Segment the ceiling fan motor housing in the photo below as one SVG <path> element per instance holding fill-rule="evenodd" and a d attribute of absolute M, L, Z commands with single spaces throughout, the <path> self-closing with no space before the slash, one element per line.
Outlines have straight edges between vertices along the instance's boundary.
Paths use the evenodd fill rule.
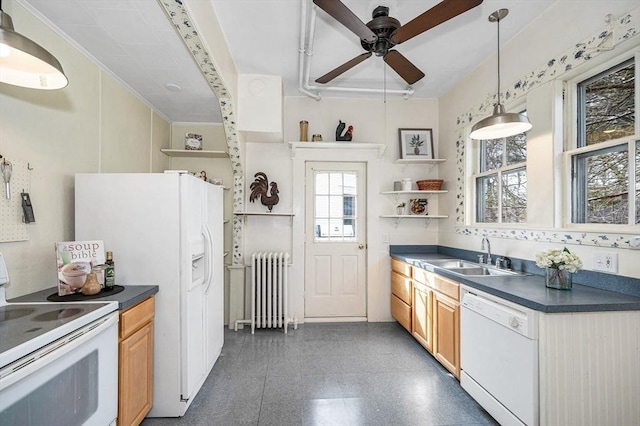
<path fill-rule="evenodd" d="M 389 8 L 384 6 L 377 6 L 372 13 L 372 20 L 365 25 L 377 36 L 377 41 L 370 43 L 361 40 L 361 45 L 366 50 L 375 53 L 376 56 L 383 56 L 387 54 L 388 50 L 396 45 L 391 40 L 392 35 L 401 25 L 397 19 L 389 16 Z"/>

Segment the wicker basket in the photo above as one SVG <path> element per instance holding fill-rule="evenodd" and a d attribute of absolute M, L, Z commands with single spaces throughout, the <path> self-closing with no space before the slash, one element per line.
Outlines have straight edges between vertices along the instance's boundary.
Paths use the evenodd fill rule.
<path fill-rule="evenodd" d="M 431 179 L 429 180 L 419 180 L 416 182 L 419 190 L 440 190 L 442 186 L 443 182 L 443 180 L 435 179 Z"/>

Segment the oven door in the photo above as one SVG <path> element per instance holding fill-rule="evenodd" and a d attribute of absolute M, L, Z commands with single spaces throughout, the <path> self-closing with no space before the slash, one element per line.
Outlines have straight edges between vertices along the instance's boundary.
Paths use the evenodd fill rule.
<path fill-rule="evenodd" d="M 117 378 L 118 348 L 117 333 L 118 313 L 112 313 L 46 346 L 0 370 L 0 415 L 3 424 L 14 425 L 113 425 L 117 416 Z"/>

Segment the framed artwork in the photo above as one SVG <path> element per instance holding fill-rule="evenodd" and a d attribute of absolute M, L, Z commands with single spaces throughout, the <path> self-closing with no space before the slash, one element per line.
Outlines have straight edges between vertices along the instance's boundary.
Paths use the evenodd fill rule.
<path fill-rule="evenodd" d="M 432 129 L 399 129 L 400 159 L 434 159 L 434 154 L 432 133 Z"/>

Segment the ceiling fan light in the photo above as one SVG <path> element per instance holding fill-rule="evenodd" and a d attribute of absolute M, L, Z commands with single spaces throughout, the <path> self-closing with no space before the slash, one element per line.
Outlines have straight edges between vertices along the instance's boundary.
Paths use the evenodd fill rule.
<path fill-rule="evenodd" d="M 0 82 L 13 85 L 30 88 L 48 90 L 59 89 L 68 86 L 68 80 L 58 60 L 46 50 L 36 43 L 14 31 L 13 22 L 9 15 L 0 10 L 0 53 Z"/>
<path fill-rule="evenodd" d="M 500 104 L 496 104 L 492 115 L 481 120 L 473 126 L 470 134 L 470 138 L 476 140 L 486 140 L 503 138 L 516 135 L 527 131 L 531 129 L 532 125 L 526 115 L 517 113 L 509 113 L 505 112 L 504 107 Z"/>

